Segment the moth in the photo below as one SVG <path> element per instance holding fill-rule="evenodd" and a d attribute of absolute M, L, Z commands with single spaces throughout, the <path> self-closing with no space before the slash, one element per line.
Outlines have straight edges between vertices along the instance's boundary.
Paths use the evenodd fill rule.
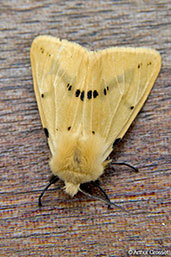
<path fill-rule="evenodd" d="M 121 140 L 126 132 L 147 98 L 159 73 L 161 65 L 161 59 L 160 55 L 156 50 L 145 48 L 115 47 L 97 51 L 90 51 L 76 43 L 70 42 L 49 36 L 39 36 L 33 40 L 31 48 L 31 60 L 34 88 L 43 127 L 48 140 L 51 156 L 49 164 L 53 175 L 50 182 L 39 197 L 39 204 L 41 207 L 41 198 L 50 185 L 54 183 L 59 179 L 63 180 L 65 184 L 65 190 L 69 195 L 74 196 L 78 191 L 82 191 L 80 185 L 91 181 L 95 183 L 98 178 L 102 175 L 106 166 L 109 162 L 108 157 L 113 149 L 113 143 Z M 108 196 L 106 194 L 106 200 L 110 203 Z"/>

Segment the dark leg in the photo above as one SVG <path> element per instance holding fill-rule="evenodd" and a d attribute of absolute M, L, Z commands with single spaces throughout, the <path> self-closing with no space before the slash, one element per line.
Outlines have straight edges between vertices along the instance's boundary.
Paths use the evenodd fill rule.
<path fill-rule="evenodd" d="M 50 186 L 58 181 L 60 179 L 58 177 L 53 175 L 50 179 L 50 182 L 49 183 L 44 189 L 40 195 L 38 201 L 38 206 L 42 207 L 40 206 L 42 206 L 41 199 L 45 192 L 46 191 L 47 191 Z"/>
<path fill-rule="evenodd" d="M 106 199 L 108 203 L 108 208 L 112 207 L 111 206 L 111 202 L 110 199 L 106 193 L 103 189 L 96 181 L 92 181 L 91 183 L 95 186 L 98 187 L 101 192 L 102 192 Z"/>
<path fill-rule="evenodd" d="M 116 162 L 111 162 L 111 164 L 118 165 L 124 165 L 131 168 L 136 172 L 138 172 L 138 168 L 132 166 L 132 165 L 122 162 L 118 163 L 119 162 L 114 163 Z"/>
<path fill-rule="evenodd" d="M 102 201 L 108 205 L 108 207 L 110 203 L 105 199 L 105 200 L 94 195 L 92 195 L 85 191 L 80 188 L 79 191 L 85 195 L 92 199 L 94 199 Z"/>
<path fill-rule="evenodd" d="M 104 195 L 107 201 L 105 202 L 108 204 L 108 208 L 112 207 L 110 206 L 113 205 L 118 208 L 122 209 L 124 211 L 129 212 L 127 210 L 122 207 L 117 205 L 114 203 L 110 201 L 110 199 L 104 190 L 96 181 L 92 181 L 91 183 L 100 189 L 100 190 Z"/>
<path fill-rule="evenodd" d="M 128 213 L 129 213 L 129 212 L 120 206 L 116 205 L 115 203 L 111 202 L 108 196 L 102 188 L 103 187 L 99 186 L 97 182 L 92 182 L 94 181 L 90 182 L 95 186 L 97 186 L 104 195 L 106 199 L 103 199 L 96 196 L 90 194 L 82 190 L 81 189 L 80 187 L 79 191 L 81 192 L 85 195 L 91 198 L 93 198 L 97 200 L 99 200 L 105 202 L 108 206 L 109 209 L 111 205 L 115 206 L 115 207 L 119 208 Z"/>

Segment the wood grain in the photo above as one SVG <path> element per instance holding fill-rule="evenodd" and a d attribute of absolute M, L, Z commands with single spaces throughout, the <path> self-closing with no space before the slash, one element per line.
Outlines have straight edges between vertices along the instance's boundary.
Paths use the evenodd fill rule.
<path fill-rule="evenodd" d="M 0 256 L 126 256 L 137 256 L 131 249 L 148 251 L 146 255 L 150 257 L 150 251 L 163 250 L 166 256 L 171 255 L 171 228 L 169 215 L 171 198 L 170 144 L 170 103 L 171 95 L 170 90 L 171 78 L 170 74 L 171 52 L 171 15 L 171 4 L 169 0 L 143 1 L 104 1 L 100 0 L 94 1 L 78 1 L 74 0 L 66 1 L 44 0 L 40 1 L 14 0 L 0 1 L 0 126 L 0 177 L 1 181 L 0 196 Z M 105 205 L 99 201 L 89 199 L 79 194 L 72 199 L 64 193 L 61 182 L 46 193 L 43 199 L 43 206 L 40 210 L 37 205 L 37 199 L 41 191 L 47 183 L 48 177 L 51 173 L 48 165 L 49 153 L 45 137 L 42 130 L 33 88 L 29 53 L 32 40 L 39 34 L 48 34 L 76 42 L 92 50 L 115 46 L 153 47 L 161 53 L 162 59 L 162 69 L 147 102 L 122 141 L 118 145 L 112 155 L 113 161 L 125 161 L 140 168 L 139 174 L 131 172 L 128 168 L 110 165 L 101 179 L 101 185 L 115 203 L 125 208 L 129 213 L 125 212 L 118 208 L 107 209 Z M 153 256 L 162 256 L 156 252 Z M 145 256 L 141 251 L 138 256 Z"/>

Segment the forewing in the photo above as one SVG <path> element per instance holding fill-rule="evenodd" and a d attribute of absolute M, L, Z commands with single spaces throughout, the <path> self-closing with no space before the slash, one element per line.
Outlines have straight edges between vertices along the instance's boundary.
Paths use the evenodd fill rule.
<path fill-rule="evenodd" d="M 161 58 L 158 52 L 152 49 L 140 48 L 111 48 L 103 51 L 99 51 L 94 59 L 91 70 L 91 76 L 89 86 L 91 89 L 93 86 L 93 91 L 96 90 L 98 95 L 91 102 L 89 109 L 86 110 L 88 116 L 92 118 L 89 121 L 92 132 L 93 131 L 100 134 L 105 140 L 105 148 L 104 159 L 108 156 L 112 149 L 112 146 L 116 139 L 123 137 L 132 122 L 140 110 L 148 95 L 156 79 L 160 69 L 161 63 Z"/>
<path fill-rule="evenodd" d="M 86 59 L 87 51 L 79 45 L 64 40 L 60 41 L 60 40 L 50 36 L 39 36 L 33 41 L 31 49 L 31 61 L 35 92 L 42 123 L 43 127 L 45 129 L 48 136 L 48 141 L 52 154 L 54 154 L 57 142 L 57 135 L 64 131 L 73 129 L 72 127 L 75 123 L 75 129 L 79 127 L 77 122 L 81 120 L 80 116 L 82 112 L 81 88 L 84 86 L 87 66 Z M 79 97 L 79 101 L 75 100 Z"/>

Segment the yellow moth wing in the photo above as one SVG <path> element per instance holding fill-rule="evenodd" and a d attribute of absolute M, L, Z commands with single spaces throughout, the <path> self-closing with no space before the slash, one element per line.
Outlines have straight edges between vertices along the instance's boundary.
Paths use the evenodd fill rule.
<path fill-rule="evenodd" d="M 88 51 L 75 43 L 71 43 L 65 40 L 60 41 L 60 40 L 50 36 L 38 36 L 33 42 L 31 48 L 31 61 L 35 92 L 43 128 L 47 128 L 49 137 L 48 142 L 53 155 L 58 141 L 57 134 L 66 130 L 69 129 L 75 120 L 80 118 L 82 111 L 82 103 L 77 101 L 75 105 L 75 94 L 72 93 L 77 84 L 79 89 L 84 86 L 85 77 L 86 73 L 87 63 L 86 56 Z M 77 123 L 75 128 L 78 128 Z"/>
<path fill-rule="evenodd" d="M 105 154 L 105 159 L 111 150 L 112 145 L 115 139 L 123 137 L 129 127 L 144 103 L 156 79 L 161 67 L 161 58 L 159 53 L 155 50 L 144 48 L 120 48 L 116 47 L 103 50 L 98 52 L 97 57 L 96 64 L 101 70 L 101 75 L 96 87 L 101 96 L 94 101 L 94 105 L 92 116 L 94 116 L 94 128 L 92 129 L 99 131 L 102 137 L 105 137 L 106 146 L 108 150 Z"/>

